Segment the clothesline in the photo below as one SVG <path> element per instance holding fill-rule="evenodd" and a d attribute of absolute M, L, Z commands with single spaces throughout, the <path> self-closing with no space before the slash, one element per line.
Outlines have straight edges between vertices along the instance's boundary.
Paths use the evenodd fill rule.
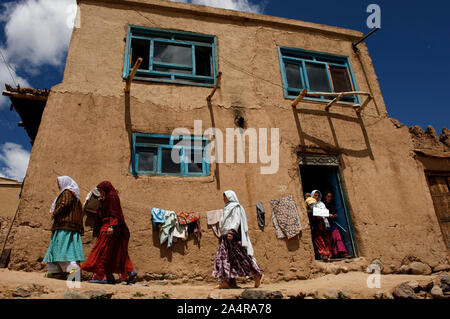
<path fill-rule="evenodd" d="M 131 208 L 125 205 L 122 205 L 125 203 L 126 205 L 127 201 L 121 199 L 122 207 L 126 209 L 137 213 L 141 213 L 142 211 Z M 252 204 L 244 205 L 240 205 L 245 209 L 254 207 L 256 211 L 256 203 Z M 203 209 L 202 211 L 206 212 L 221 209 L 223 209 L 215 207 L 217 208 L 209 209 Z M 257 201 L 266 204 L 267 204 L 276 199 L 271 199 L 273 200 L 259 201 Z M 88 193 L 91 191 L 84 187 L 80 186 L 78 187 L 82 189 Z M 293 194 L 285 194 L 283 195 L 279 195 L 278 198 L 286 197 Z M 63 176 L 57 172 L 58 171 L 53 170 L 58 176 Z M 168 209 L 159 207 L 157 207 L 162 209 L 171 211 L 173 209 Z M 143 206 L 148 206 L 148 205 L 140 203 L 136 203 Z M 177 211 L 190 211 L 188 210 L 174 210 Z M 151 207 L 148 209 L 151 213 L 151 208 L 155 207 Z M 199 212 L 201 211 L 197 211 L 195 212 Z"/>

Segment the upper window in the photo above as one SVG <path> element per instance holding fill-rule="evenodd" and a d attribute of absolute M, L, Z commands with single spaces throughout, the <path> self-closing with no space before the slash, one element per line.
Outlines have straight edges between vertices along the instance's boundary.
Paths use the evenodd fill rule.
<path fill-rule="evenodd" d="M 198 34 L 185 32 L 169 31 L 137 26 L 130 26 L 128 31 L 126 49 L 123 78 L 126 78 L 131 71 L 136 61 L 140 56 L 143 60 L 134 79 L 143 80 L 184 84 L 206 86 L 214 86 L 216 77 L 215 56 L 215 36 Z"/>
<path fill-rule="evenodd" d="M 133 160 L 131 169 L 133 174 L 144 175 L 164 175 L 187 176 L 205 176 L 209 175 L 208 147 L 207 149 L 208 141 L 207 137 L 187 136 L 179 136 L 155 134 L 133 133 Z"/>
<path fill-rule="evenodd" d="M 279 47 L 279 55 L 285 96 L 289 98 L 295 98 L 304 88 L 309 92 L 319 92 L 334 93 L 356 91 L 356 86 L 353 78 L 350 64 L 347 57 L 338 56 L 319 53 L 314 53 L 297 49 L 283 47 Z M 306 97 L 305 99 L 324 101 L 332 100 L 335 97 L 329 96 L 323 97 Z M 346 96 L 340 101 L 357 103 L 359 98 L 351 96 Z"/>

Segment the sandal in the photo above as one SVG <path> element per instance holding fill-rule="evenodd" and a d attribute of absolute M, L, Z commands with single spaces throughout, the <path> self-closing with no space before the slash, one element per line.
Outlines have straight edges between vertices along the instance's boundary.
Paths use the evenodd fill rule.
<path fill-rule="evenodd" d="M 127 285 L 128 284 L 131 284 L 134 279 L 135 279 L 137 275 L 137 271 L 135 270 L 134 269 L 132 273 L 130 273 L 130 274 L 126 280 Z"/>

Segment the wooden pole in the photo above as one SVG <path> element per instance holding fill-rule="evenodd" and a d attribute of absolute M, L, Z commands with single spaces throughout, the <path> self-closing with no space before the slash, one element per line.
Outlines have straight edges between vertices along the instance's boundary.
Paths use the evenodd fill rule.
<path fill-rule="evenodd" d="M 292 107 L 296 107 L 301 100 L 306 96 L 307 92 L 306 88 L 305 90 L 304 88 L 299 95 L 294 101 L 292 104 Z"/>
<path fill-rule="evenodd" d="M 126 83 L 125 92 L 130 92 L 131 84 L 132 81 L 139 67 L 143 60 L 140 56 L 135 63 L 131 72 L 127 77 L 126 79 Z"/>
<path fill-rule="evenodd" d="M 209 103 L 210 102 L 212 98 L 220 83 L 221 75 L 222 77 L 222 72 L 219 72 L 216 78 L 216 83 L 212 91 L 208 96 L 206 99 Z"/>

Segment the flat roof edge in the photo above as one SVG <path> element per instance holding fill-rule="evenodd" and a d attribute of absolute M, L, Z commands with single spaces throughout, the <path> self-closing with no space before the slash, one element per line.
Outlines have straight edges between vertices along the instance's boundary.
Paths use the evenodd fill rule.
<path fill-rule="evenodd" d="M 261 23 L 283 27 L 300 29 L 317 33 L 325 33 L 337 37 L 346 38 L 350 40 L 357 40 L 364 36 L 362 32 L 354 30 L 308 22 L 304 21 L 278 17 L 261 14 L 251 13 L 226 9 L 217 8 L 201 5 L 186 3 L 168 1 L 154 0 L 77 0 L 77 3 L 107 3 L 120 5 L 125 7 L 129 6 L 134 7 L 142 7 L 169 10 L 177 12 L 181 12 L 199 16 L 213 17 L 231 20 L 248 22 Z"/>

